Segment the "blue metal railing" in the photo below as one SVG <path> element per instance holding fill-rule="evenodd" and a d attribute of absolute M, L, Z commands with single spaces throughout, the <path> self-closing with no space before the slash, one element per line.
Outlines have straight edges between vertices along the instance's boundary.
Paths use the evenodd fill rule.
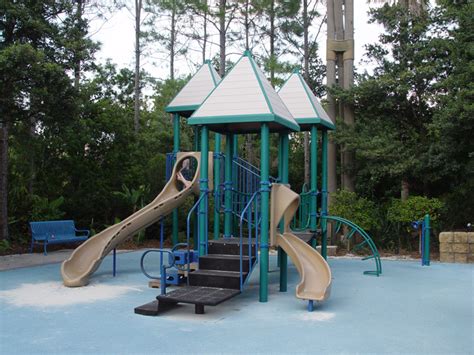
<path fill-rule="evenodd" d="M 205 212 L 206 216 L 206 232 L 202 241 L 199 230 L 200 231 L 199 211 L 199 207 L 202 202 L 206 203 L 206 210 L 207 212 L 208 200 L 208 196 L 209 192 L 208 192 L 200 196 L 200 197 L 193 206 L 188 213 L 186 224 L 186 235 L 188 247 L 188 253 L 190 249 L 191 219 L 193 212 L 196 214 L 197 224 L 197 229 L 198 231 L 197 236 L 197 240 L 195 240 L 195 247 L 197 246 L 198 252 L 199 254 L 199 246 L 204 246 L 205 254 L 207 254 L 208 246 L 208 218 L 208 214 L 209 213 Z"/>
<path fill-rule="evenodd" d="M 252 255 L 253 257 L 252 248 L 252 241 L 253 239 L 252 235 L 254 235 L 255 241 L 255 258 L 258 259 L 258 247 L 260 219 L 261 219 L 259 211 L 260 205 L 260 191 L 256 191 L 251 197 L 242 211 L 240 218 L 240 257 L 239 261 L 240 269 L 240 290 L 242 291 L 244 286 L 243 271 L 243 248 L 244 222 L 244 216 L 247 215 L 248 250 L 249 265 L 248 270 L 248 275 L 250 275 L 253 270 Z M 247 276 L 246 282 L 249 277 Z M 254 232 L 251 231 L 254 229 Z"/>
<path fill-rule="evenodd" d="M 140 267 L 143 274 L 147 277 L 151 279 L 160 279 L 160 291 L 161 295 L 166 294 L 166 285 L 167 281 L 166 270 L 175 266 L 175 257 L 174 253 L 178 247 L 186 246 L 186 243 L 177 243 L 171 250 L 161 249 L 152 249 L 144 252 L 140 260 Z M 145 269 L 144 264 L 144 260 L 146 256 L 151 253 L 160 253 L 160 275 L 156 276 L 149 274 Z M 163 264 L 163 255 L 164 253 L 168 254 L 168 264 Z"/>

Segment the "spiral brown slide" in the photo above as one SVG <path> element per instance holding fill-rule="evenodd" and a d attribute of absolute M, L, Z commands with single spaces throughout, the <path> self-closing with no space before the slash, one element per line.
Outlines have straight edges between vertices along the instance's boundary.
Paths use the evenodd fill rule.
<path fill-rule="evenodd" d="M 270 230 L 271 244 L 275 246 L 280 246 L 288 255 L 292 260 L 300 275 L 300 282 L 296 288 L 296 297 L 301 299 L 308 300 L 323 301 L 329 297 L 331 288 L 331 271 L 326 261 L 316 250 L 296 236 L 291 233 L 289 226 L 292 219 L 299 205 L 300 199 L 299 195 L 283 184 L 272 184 L 271 201 L 271 221 Z M 278 232 L 279 223 L 284 218 L 284 226 L 282 234 Z"/>
<path fill-rule="evenodd" d="M 79 246 L 72 254 L 61 266 L 61 272 L 63 280 L 65 286 L 72 287 L 78 287 L 87 285 L 90 277 L 99 267 L 104 257 L 121 243 L 130 238 L 141 230 L 158 221 L 180 205 L 192 194 L 199 194 L 200 153 L 195 152 L 178 153 L 176 162 L 170 179 L 161 192 L 153 201 L 143 208 L 122 221 L 110 227 L 95 235 Z M 196 168 L 196 172 L 192 180 L 184 184 L 178 180 L 178 173 L 180 173 L 186 160 L 194 159 L 197 161 Z M 209 189 L 212 190 L 212 153 L 209 153 Z"/>

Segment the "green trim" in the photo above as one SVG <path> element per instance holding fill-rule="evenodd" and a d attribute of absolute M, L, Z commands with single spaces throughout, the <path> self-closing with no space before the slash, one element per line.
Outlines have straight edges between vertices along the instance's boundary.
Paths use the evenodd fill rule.
<path fill-rule="evenodd" d="M 219 82 L 222 79 L 212 66 L 210 60 L 206 60 L 205 62 L 208 66 L 208 68 L 209 70 L 214 83 L 214 86 L 217 86 Z M 220 80 L 219 81 L 216 78 L 214 74 L 217 74 Z"/>
<path fill-rule="evenodd" d="M 314 124 L 316 125 L 325 127 L 332 130 L 335 130 L 335 126 L 331 123 L 327 122 L 327 121 L 312 117 L 306 117 L 302 118 L 295 118 L 296 122 L 301 125 L 304 124 L 304 125 L 308 124 L 312 125 Z"/>
<path fill-rule="evenodd" d="M 300 132 L 300 128 L 298 124 L 293 123 L 280 116 L 273 114 L 249 114 L 247 115 L 239 115 L 219 116 L 215 116 L 195 117 L 191 116 L 188 121 L 188 125 L 209 125 L 218 124 L 241 123 L 259 123 L 264 122 L 269 123 L 274 122 L 279 124 L 294 131 Z"/>
<path fill-rule="evenodd" d="M 275 117 L 275 121 L 283 126 L 284 126 L 297 132 L 301 131 L 300 130 L 300 127 L 298 123 L 296 122 L 294 123 L 278 115 L 274 115 Z"/>
<path fill-rule="evenodd" d="M 239 115 L 217 116 L 211 116 L 197 117 L 191 116 L 188 121 L 189 126 L 190 125 L 218 124 L 235 123 L 261 122 L 273 122 L 275 115 L 271 114 L 259 114 L 255 115 L 251 114 L 247 114 L 245 115 Z"/>
<path fill-rule="evenodd" d="M 301 84 L 303 87 L 312 106 L 315 113 L 319 119 L 321 124 L 326 124 L 324 123 L 330 124 L 324 119 L 323 119 L 319 113 L 317 108 L 312 99 L 312 95 L 313 96 L 317 99 L 310 89 L 308 85 L 304 79 L 301 74 L 298 74 L 298 78 L 300 79 Z M 331 121 L 331 124 L 334 128 L 335 130 L 335 128 Z M 324 125 L 327 126 L 329 125 Z"/>
<path fill-rule="evenodd" d="M 253 71 L 263 95 L 267 104 L 268 108 L 273 115 L 274 113 L 274 111 L 266 92 L 261 81 L 256 68 L 256 64 L 255 64 L 253 59 L 251 55 L 248 55 L 249 60 Z"/>
<path fill-rule="evenodd" d="M 200 105 L 198 104 L 194 105 L 190 105 L 174 106 L 169 106 L 165 108 L 165 111 L 169 113 L 177 113 L 185 111 L 194 111 L 199 108 Z"/>

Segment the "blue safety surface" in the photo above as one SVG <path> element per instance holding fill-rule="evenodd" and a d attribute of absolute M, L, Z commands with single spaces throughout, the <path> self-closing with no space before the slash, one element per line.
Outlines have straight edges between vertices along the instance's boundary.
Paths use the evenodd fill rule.
<path fill-rule="evenodd" d="M 306 302 L 296 299 L 294 289 L 299 279 L 295 268 L 290 264 L 288 292 L 280 294 L 275 256 L 271 257 L 269 303 L 258 303 L 258 271 L 253 274 L 250 283 L 244 293 L 216 307 L 206 307 L 206 315 L 195 315 L 193 305 L 184 305 L 159 317 L 147 317 L 133 314 L 134 307 L 153 300 L 159 290 L 147 288 L 147 280 L 139 271 L 140 252 L 118 254 L 118 275 L 114 279 L 111 274 L 112 257 L 108 257 L 86 288 L 66 289 L 60 286 L 59 264 L 55 264 L 0 272 L 0 354 L 43 353 L 86 353 L 107 354 L 149 353 L 184 354 L 243 353 L 247 354 L 268 353 L 332 353 L 463 354 L 474 353 L 473 332 L 473 265 L 431 263 L 431 267 L 420 267 L 419 262 L 401 261 L 383 261 L 383 275 L 379 277 L 362 275 L 363 271 L 372 268 L 372 262 L 352 259 L 329 259 L 333 274 L 332 295 L 326 303 L 316 305 L 315 312 L 308 313 Z"/>

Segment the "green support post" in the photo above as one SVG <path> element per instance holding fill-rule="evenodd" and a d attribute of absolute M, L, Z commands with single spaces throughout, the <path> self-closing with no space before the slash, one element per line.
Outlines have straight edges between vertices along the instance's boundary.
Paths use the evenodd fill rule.
<path fill-rule="evenodd" d="M 425 266 L 429 266 L 430 264 L 430 233 L 431 229 L 430 224 L 430 217 L 427 213 L 424 218 L 424 225 L 423 246 L 422 265 Z"/>
<path fill-rule="evenodd" d="M 201 198 L 208 193 L 208 166 L 209 140 L 208 133 L 209 131 L 207 126 L 203 126 L 201 130 L 201 156 L 200 179 L 200 198 Z M 208 218 L 206 218 L 208 214 L 208 208 L 207 197 L 204 197 L 201 201 L 199 205 L 199 255 L 205 255 L 206 246 L 207 240 L 207 236 Z"/>
<path fill-rule="evenodd" d="M 310 199 L 310 230 L 312 233 L 316 233 L 317 227 L 317 195 L 316 197 L 317 189 L 317 155 L 318 133 L 316 125 L 311 125 L 311 137 L 310 154 L 311 160 L 310 167 L 311 175 L 310 186 L 311 192 Z M 315 248 L 316 246 L 316 240 L 314 237 L 312 240 L 312 247 Z"/>
<path fill-rule="evenodd" d="M 261 231 L 260 254 L 260 281 L 259 298 L 260 302 L 268 302 L 268 277 L 269 255 L 269 191 L 270 193 L 269 184 L 269 127 L 267 123 L 263 123 L 261 127 L 261 161 L 260 165 L 261 173 Z"/>
<path fill-rule="evenodd" d="M 287 132 L 280 134 L 281 140 L 281 165 L 282 163 L 281 173 L 280 177 L 281 183 L 287 184 L 289 181 L 289 138 Z M 280 292 L 287 292 L 288 266 L 288 258 L 287 254 L 283 249 L 279 248 L 280 253 L 279 255 L 280 277 Z M 281 228 L 284 226 L 280 226 Z"/>
<path fill-rule="evenodd" d="M 239 218 L 237 214 L 231 213 L 232 219 L 232 235 L 236 237 L 239 233 Z M 232 149 L 232 157 L 236 159 L 239 155 L 238 136 L 238 134 L 233 134 Z M 237 189 L 239 188 L 238 183 L 237 169 L 232 169 L 232 181 L 233 185 L 232 186 Z M 236 191 L 239 195 L 235 194 L 235 198 L 237 202 L 240 197 L 240 192 L 240 191 Z M 234 204 L 232 204 L 232 209 L 234 208 Z"/>
<path fill-rule="evenodd" d="M 176 155 L 180 149 L 180 119 L 179 114 L 175 113 L 173 117 L 173 152 L 175 156 L 175 162 L 176 160 Z M 174 209 L 172 213 L 172 242 L 173 246 L 178 243 L 179 223 L 178 209 Z"/>
<path fill-rule="evenodd" d="M 283 158 L 283 138 L 282 134 L 279 134 L 278 147 L 278 182 L 281 182 L 282 180 Z M 277 253 L 277 267 L 280 268 L 280 263 L 282 248 L 278 246 Z M 280 231 L 282 231 L 282 227 L 283 223 L 282 221 L 280 224 Z M 280 276 L 281 274 L 281 269 L 280 271 Z"/>
<path fill-rule="evenodd" d="M 328 134 L 327 130 L 323 130 L 322 133 L 322 187 L 321 210 L 321 215 L 327 215 L 328 193 L 327 189 L 328 181 Z M 321 220 L 322 237 L 321 244 L 321 254 L 325 260 L 327 257 L 327 221 L 325 218 Z"/>
<path fill-rule="evenodd" d="M 220 190 L 220 173 L 221 165 L 220 159 L 221 139 L 221 135 L 218 133 L 216 133 L 215 138 L 215 148 L 214 155 L 215 153 L 214 164 L 214 189 L 215 193 L 214 206 L 214 234 L 213 232 L 214 239 L 218 239 L 220 235 L 220 213 L 219 208 L 220 195 L 221 191 Z"/>
<path fill-rule="evenodd" d="M 196 242 L 198 238 L 197 237 L 199 232 L 198 229 L 198 222 L 196 216 L 193 216 L 192 225 L 192 231 L 195 243 L 194 244 L 194 250 L 199 250 L 199 247 Z M 200 127 L 195 125 L 194 130 L 194 151 L 197 151 L 196 152 L 200 151 L 200 136 L 199 138 L 200 132 Z M 198 201 L 198 197 L 194 197 L 194 204 Z"/>
<path fill-rule="evenodd" d="M 233 134 L 226 134 L 225 160 L 225 190 L 224 192 L 225 196 L 225 200 L 224 231 L 224 237 L 228 238 L 232 236 L 232 191 L 233 183 L 232 176 L 233 142 Z"/>

